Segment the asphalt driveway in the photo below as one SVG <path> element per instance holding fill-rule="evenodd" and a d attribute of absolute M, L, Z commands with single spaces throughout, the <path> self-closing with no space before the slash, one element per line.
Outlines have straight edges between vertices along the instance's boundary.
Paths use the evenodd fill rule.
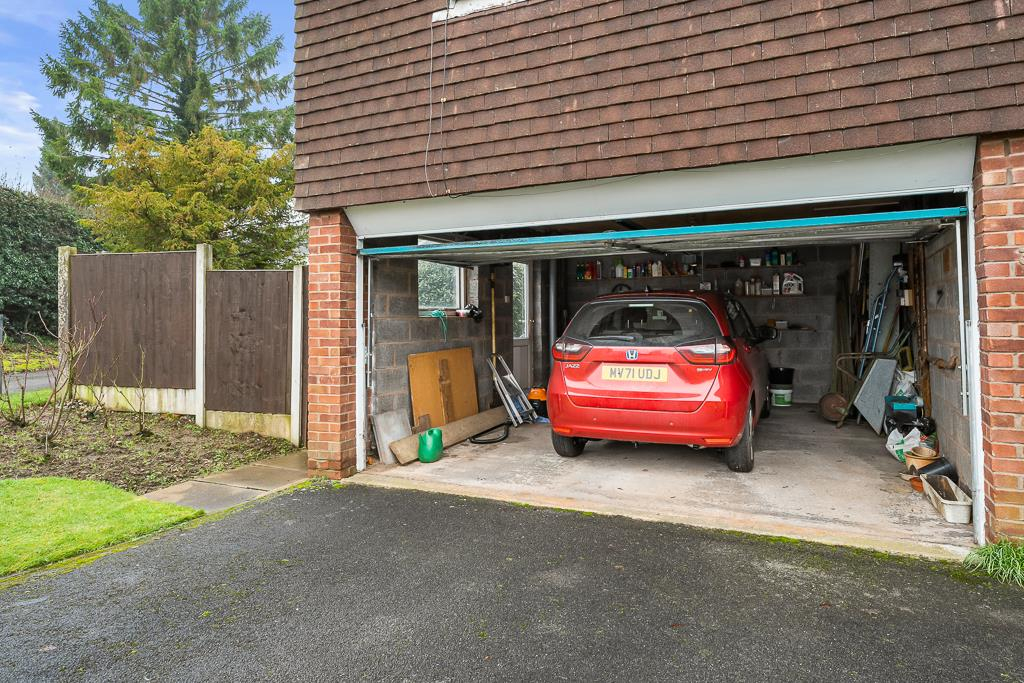
<path fill-rule="evenodd" d="M 350 680 L 583 680 L 860 679 L 1024 680 L 1024 591 L 972 582 L 944 565 L 803 544 L 775 542 L 672 525 L 532 508 L 434 494 L 353 486 L 300 489 L 190 529 L 177 531 L 64 574 L 43 574 L 0 592 L 0 680 Z"/>

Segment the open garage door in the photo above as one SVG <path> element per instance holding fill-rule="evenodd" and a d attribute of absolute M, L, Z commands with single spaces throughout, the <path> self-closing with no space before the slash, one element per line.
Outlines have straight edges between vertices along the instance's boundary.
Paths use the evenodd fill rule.
<path fill-rule="evenodd" d="M 946 223 L 968 215 L 965 207 L 944 208 L 716 224 L 710 225 L 551 235 L 532 237 L 474 240 L 360 249 L 360 255 L 396 259 L 410 258 L 467 266 L 543 259 L 611 256 L 642 253 L 670 253 L 753 247 L 768 244 L 780 246 L 788 245 L 851 244 L 868 240 L 926 240 L 938 233 Z"/>
<path fill-rule="evenodd" d="M 540 347 L 549 347 L 583 304 L 620 289 L 643 292 L 707 289 L 732 293 L 755 327 L 774 327 L 779 334 L 759 347 L 772 367 L 790 371 L 787 401 L 756 429 L 759 466 L 747 480 L 715 476 L 711 487 L 706 473 L 723 467 L 712 449 L 696 450 L 604 440 L 591 442 L 580 466 L 552 468 L 550 436 L 547 425 L 525 425 L 500 445 L 463 445 L 452 449 L 451 467 L 413 468 L 379 474 L 383 480 L 449 487 L 474 486 L 504 497 L 509 482 L 531 481 L 527 492 L 516 484 L 516 499 L 533 502 L 560 496 L 587 510 L 660 516 L 669 519 L 822 540 L 897 549 L 957 557 L 972 540 L 968 526 L 949 526 L 899 476 L 900 466 L 885 449 L 885 438 L 867 425 L 849 425 L 840 430 L 818 416 L 816 401 L 833 391 L 835 356 L 845 348 L 840 340 L 861 341 L 863 320 L 849 311 L 868 307 L 879 291 L 889 292 L 879 350 L 899 358 L 903 346 L 914 346 L 913 358 L 932 365 L 933 405 L 945 454 L 967 481 L 973 467 L 971 417 L 963 408 L 968 384 L 961 358 L 967 358 L 960 281 L 964 271 L 960 229 L 969 217 L 961 196 L 908 201 L 892 212 L 849 206 L 820 207 L 837 215 L 787 218 L 768 212 L 724 222 L 725 215 L 700 217 L 706 224 L 665 227 L 691 220 L 679 215 L 655 225 L 638 216 L 600 225 L 518 226 L 494 240 L 495 232 L 471 230 L 430 235 L 430 244 L 395 244 L 394 240 L 415 241 L 415 237 L 368 238 L 358 253 L 372 263 L 383 293 L 375 297 L 373 358 L 398 358 L 395 351 L 414 345 L 400 318 L 388 320 L 402 287 L 410 286 L 416 260 L 479 268 L 480 289 L 485 289 L 495 265 L 511 285 L 511 263 L 529 263 L 545 281 L 534 318 L 548 328 Z M 920 281 L 903 291 L 887 282 L 896 257 L 922 252 L 910 269 L 928 272 L 928 288 L 914 306 L 927 310 L 933 321 L 926 341 L 908 342 L 912 317 L 893 325 L 902 295 L 920 289 Z M 775 272 L 784 270 L 801 278 L 799 297 L 765 293 Z M 464 337 L 448 337 L 447 344 L 477 343 L 474 331 L 484 335 L 483 354 L 492 349 L 493 327 L 464 321 Z M 498 311 L 498 342 L 507 342 L 511 358 L 516 334 Z M 439 323 L 419 320 L 413 323 L 425 338 Z M 386 379 L 404 370 L 393 363 L 377 372 Z M 622 263 L 634 273 L 626 279 L 613 273 Z M 580 266 L 598 265 L 593 276 L 581 276 Z M 532 384 L 543 385 L 550 371 L 546 367 Z M 540 363 L 550 365 L 550 355 L 538 353 Z"/>

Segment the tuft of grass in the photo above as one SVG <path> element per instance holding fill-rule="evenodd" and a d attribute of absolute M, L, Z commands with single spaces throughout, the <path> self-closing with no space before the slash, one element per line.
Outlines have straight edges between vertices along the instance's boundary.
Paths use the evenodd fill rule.
<path fill-rule="evenodd" d="M 20 391 L 11 392 L 10 397 L 15 409 L 18 409 L 18 402 L 21 401 L 27 407 L 33 407 L 45 405 L 52 394 L 52 389 L 47 388 L 26 392 L 23 397 Z"/>
<path fill-rule="evenodd" d="M 101 482 L 46 477 L 0 480 L 0 571 L 0 575 L 32 568 L 133 539 L 202 515 L 202 511 L 162 502 L 154 502 Z"/>
<path fill-rule="evenodd" d="M 1004 539 L 997 542 L 972 550 L 964 561 L 965 566 L 971 569 L 985 573 L 1004 583 L 1013 584 L 1024 588 L 1024 545 Z"/>

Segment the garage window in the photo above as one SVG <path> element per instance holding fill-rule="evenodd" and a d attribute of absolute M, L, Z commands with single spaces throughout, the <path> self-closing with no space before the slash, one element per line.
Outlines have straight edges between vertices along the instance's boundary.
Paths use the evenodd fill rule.
<path fill-rule="evenodd" d="M 448 311 L 464 307 L 467 302 L 467 269 L 449 265 L 423 261 L 418 262 L 418 292 L 419 310 L 424 311 L 443 309 Z"/>

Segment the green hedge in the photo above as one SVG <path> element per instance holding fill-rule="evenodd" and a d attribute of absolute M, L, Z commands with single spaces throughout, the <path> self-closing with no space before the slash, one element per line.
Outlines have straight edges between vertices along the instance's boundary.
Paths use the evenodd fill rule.
<path fill-rule="evenodd" d="M 22 330 L 27 326 L 38 331 L 40 313 L 51 327 L 55 322 L 57 305 L 56 278 L 57 247 L 63 245 L 76 246 L 81 251 L 95 251 L 95 242 L 88 230 L 81 225 L 73 211 L 61 204 L 43 199 L 31 193 L 0 186 L 0 311 L 8 320 L 6 328 L 10 331 Z"/>

